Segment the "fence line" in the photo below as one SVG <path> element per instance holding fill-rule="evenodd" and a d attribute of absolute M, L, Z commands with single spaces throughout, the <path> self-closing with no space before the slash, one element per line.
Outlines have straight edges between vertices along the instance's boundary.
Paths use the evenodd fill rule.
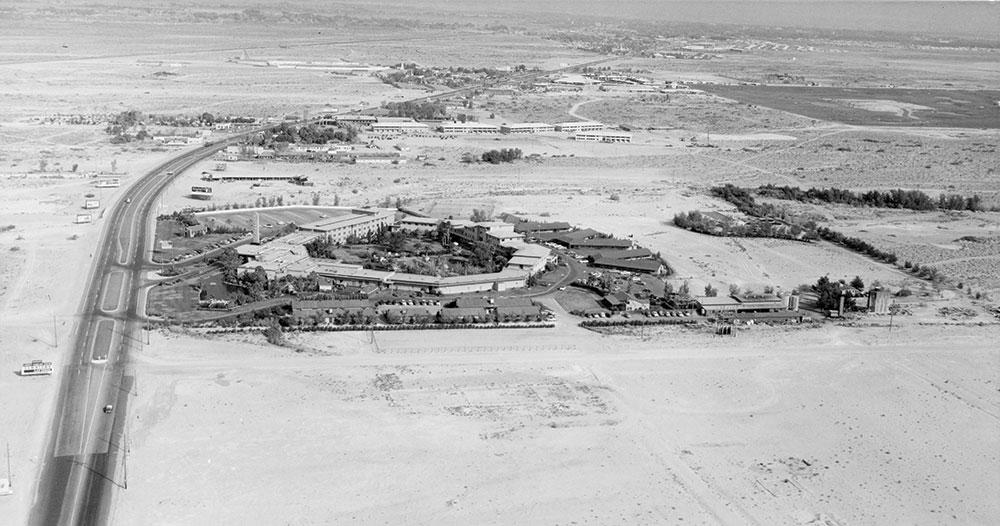
<path fill-rule="evenodd" d="M 566 344 L 564 345 L 509 346 L 468 346 L 446 347 L 411 347 L 389 348 L 378 348 L 373 352 L 385 354 L 406 354 L 429 353 L 491 353 L 514 352 L 534 352 L 557 351 L 576 351 L 576 344 Z"/>

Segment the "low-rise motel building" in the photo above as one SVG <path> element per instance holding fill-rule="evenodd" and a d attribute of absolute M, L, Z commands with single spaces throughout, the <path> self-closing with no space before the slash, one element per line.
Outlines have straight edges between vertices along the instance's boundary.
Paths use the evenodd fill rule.
<path fill-rule="evenodd" d="M 500 133 L 507 134 L 523 134 L 532 133 L 555 132 L 555 126 L 544 123 L 531 123 L 509 124 L 500 124 Z"/>
<path fill-rule="evenodd" d="M 433 229 L 442 221 L 408 216 L 396 223 L 394 210 L 388 209 L 366 209 L 342 208 L 340 214 L 300 226 L 300 230 L 262 245 L 247 244 L 237 247 L 237 253 L 248 260 L 239 270 L 252 272 L 259 267 L 272 279 L 283 275 L 306 276 L 313 272 L 327 283 L 351 287 L 377 288 L 445 295 L 506 290 L 525 287 L 529 277 L 544 270 L 553 257 L 549 249 L 540 245 L 524 243 L 522 234 L 514 233 L 512 224 L 499 222 L 475 223 L 464 221 L 451 221 L 455 236 L 505 247 L 514 251 L 507 266 L 498 272 L 461 276 L 440 277 L 370 269 L 365 269 L 361 265 L 340 263 L 309 257 L 304 245 L 322 236 L 334 242 L 343 243 L 352 235 L 359 237 L 389 225 L 406 230 Z M 330 207 L 332 215 L 337 211 Z"/>
<path fill-rule="evenodd" d="M 559 123 L 555 125 L 555 130 L 561 132 L 583 132 L 600 131 L 605 129 L 604 123 L 589 121 L 583 122 L 569 122 Z"/>
<path fill-rule="evenodd" d="M 500 129 L 498 126 L 473 122 L 445 122 L 438 125 L 437 130 L 442 133 L 455 134 L 490 134 L 499 133 Z"/>
<path fill-rule="evenodd" d="M 618 131 L 588 131 L 575 133 L 574 140 L 579 141 L 610 143 L 631 143 L 633 136 L 629 133 Z"/>
<path fill-rule="evenodd" d="M 398 133 L 421 132 L 426 132 L 430 131 L 430 127 L 426 124 L 418 122 L 408 118 L 392 118 L 380 117 L 377 122 L 370 125 L 373 133 Z"/>

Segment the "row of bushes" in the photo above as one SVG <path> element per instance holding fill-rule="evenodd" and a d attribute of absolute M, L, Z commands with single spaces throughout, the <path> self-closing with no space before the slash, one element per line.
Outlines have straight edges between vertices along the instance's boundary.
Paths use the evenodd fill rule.
<path fill-rule="evenodd" d="M 727 184 L 721 187 L 712 187 L 710 191 L 713 196 L 720 198 L 732 204 L 741 212 L 749 216 L 759 218 L 776 217 L 780 215 L 778 210 L 774 205 L 763 203 L 757 203 L 750 190 L 730 184 Z"/>
<path fill-rule="evenodd" d="M 696 320 L 686 319 L 661 319 L 641 319 L 609 320 L 587 320 L 581 321 L 578 325 L 581 327 L 609 327 L 632 326 L 678 325 L 687 325 L 696 323 Z"/>
<path fill-rule="evenodd" d="M 825 227 L 819 227 L 816 232 L 822 239 L 839 244 L 857 252 L 865 254 L 873 258 L 878 259 L 891 264 L 897 264 L 898 258 L 896 254 L 882 250 L 862 239 L 848 236 Z"/>
<path fill-rule="evenodd" d="M 517 329 L 540 328 L 552 328 L 556 326 L 552 323 L 547 322 L 543 323 L 472 324 L 433 324 L 411 325 L 357 325 L 284 327 L 283 332 L 333 332 L 356 331 L 391 331 L 414 330 L 440 330 L 463 329 Z M 256 332 L 261 331 L 261 327 L 240 327 L 234 328 L 211 329 L 205 333 L 209 334 L 222 334 Z"/>
<path fill-rule="evenodd" d="M 925 211 L 938 209 L 945 210 L 959 210 L 980 211 L 984 209 L 980 196 L 965 197 L 957 194 L 940 194 L 936 200 L 919 190 L 908 190 L 896 189 L 883 192 L 878 190 L 856 193 L 846 189 L 832 188 L 802 190 L 797 187 L 768 185 L 757 187 L 757 195 L 778 199 L 806 202 L 814 201 L 841 204 L 857 207 L 872 207 L 905 209 Z"/>
<path fill-rule="evenodd" d="M 854 206 L 872 206 L 920 210 L 945 209 L 982 210 L 979 196 L 974 196 L 966 200 L 960 196 L 947 196 L 942 193 L 936 205 L 929 196 L 917 190 L 907 191 L 899 189 L 886 192 L 872 191 L 861 194 L 835 188 L 802 190 L 796 187 L 765 185 L 758 188 L 757 193 L 769 197 L 804 201 L 812 199 L 829 202 L 850 204 Z M 728 184 L 722 187 L 712 187 L 712 194 L 733 204 L 742 212 L 753 217 L 773 217 L 778 211 L 773 205 L 757 203 L 749 190 Z M 814 232 L 820 238 L 843 246 L 854 251 L 893 265 L 898 265 L 898 256 L 894 253 L 883 250 L 860 238 L 852 237 L 825 227 L 817 227 Z M 736 236 L 742 235 L 730 228 L 720 229 L 718 224 L 708 221 L 698 211 L 675 216 L 674 222 L 680 227 L 706 234 Z M 933 281 L 941 281 L 945 277 L 934 267 L 921 267 L 908 261 L 902 266 L 921 278 Z M 761 236 L 757 235 L 752 237 L 776 237 L 769 235 Z"/>

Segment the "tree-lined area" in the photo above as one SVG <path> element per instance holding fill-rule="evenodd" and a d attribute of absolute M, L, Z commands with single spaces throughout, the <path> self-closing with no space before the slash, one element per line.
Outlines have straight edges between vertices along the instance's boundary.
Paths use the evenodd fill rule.
<path fill-rule="evenodd" d="M 757 196 L 785 200 L 842 204 L 857 207 L 872 207 L 916 210 L 920 211 L 941 210 L 957 210 L 980 211 L 985 210 L 981 197 L 975 194 L 968 197 L 956 194 L 940 194 L 936 200 L 920 190 L 910 190 L 896 189 L 885 191 L 874 190 L 859 192 L 837 188 L 812 188 L 805 190 L 797 187 L 768 185 L 757 187 L 756 192 Z"/>

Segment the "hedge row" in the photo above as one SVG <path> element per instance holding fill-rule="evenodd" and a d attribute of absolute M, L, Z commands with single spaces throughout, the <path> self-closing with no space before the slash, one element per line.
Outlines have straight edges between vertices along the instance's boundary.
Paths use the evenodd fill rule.
<path fill-rule="evenodd" d="M 350 325 L 328 326 L 289 327 L 283 328 L 283 332 L 333 332 L 356 331 L 390 331 L 413 330 L 440 330 L 463 329 L 515 329 L 538 328 L 554 328 L 554 323 L 535 323 L 531 324 L 521 323 L 514 324 L 430 324 L 408 325 Z M 237 328 L 215 329 L 207 331 L 207 334 L 219 334 L 253 332 L 261 331 L 260 327 L 247 327 L 245 328 Z"/>
<path fill-rule="evenodd" d="M 578 325 L 581 327 L 607 327 L 630 326 L 644 326 L 667 325 L 684 325 L 697 323 L 695 320 L 687 319 L 657 319 L 653 320 L 647 319 L 630 319 L 626 320 L 587 320 L 581 321 Z"/>

